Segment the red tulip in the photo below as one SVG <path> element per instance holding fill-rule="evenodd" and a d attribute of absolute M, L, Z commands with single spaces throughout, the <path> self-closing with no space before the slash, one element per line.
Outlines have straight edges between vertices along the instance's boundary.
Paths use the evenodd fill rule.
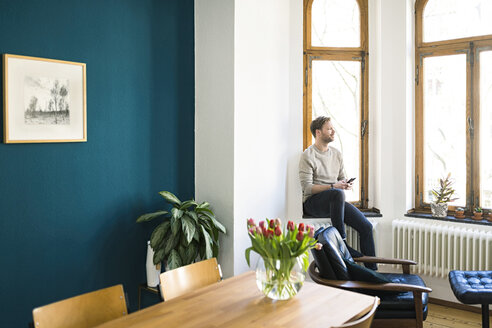
<path fill-rule="evenodd" d="M 304 223 L 300 223 L 299 226 L 298 230 L 304 232 L 305 228 L 305 227 Z"/>
<path fill-rule="evenodd" d="M 272 238 L 274 234 L 273 230 L 267 230 L 267 236 L 265 236 L 269 239 L 270 239 Z"/>
<path fill-rule="evenodd" d="M 270 220 L 269 225 L 270 228 L 273 229 L 275 228 L 275 220 Z"/>
<path fill-rule="evenodd" d="M 254 220 L 251 218 L 247 221 L 248 226 L 255 226 L 256 225 Z"/>
<path fill-rule="evenodd" d="M 259 224 L 259 225 L 263 230 L 265 227 L 265 221 L 260 221 Z"/>
<path fill-rule="evenodd" d="M 303 232 L 299 230 L 298 235 L 297 233 L 296 238 L 298 241 L 302 241 L 304 237 L 304 236 Z"/>
<path fill-rule="evenodd" d="M 262 233 L 262 228 L 258 227 L 256 227 L 256 233 L 259 235 L 263 234 Z"/>
<path fill-rule="evenodd" d="M 251 235 L 255 235 L 253 234 L 257 231 L 256 230 L 254 227 L 250 227 L 248 230 Z"/>
<path fill-rule="evenodd" d="M 293 221 L 288 221 L 287 228 L 290 231 L 294 231 L 295 229 L 295 225 Z"/>
<path fill-rule="evenodd" d="M 280 236 L 282 234 L 282 230 L 281 230 L 280 226 L 276 226 L 275 231 L 274 231 L 276 236 Z"/>

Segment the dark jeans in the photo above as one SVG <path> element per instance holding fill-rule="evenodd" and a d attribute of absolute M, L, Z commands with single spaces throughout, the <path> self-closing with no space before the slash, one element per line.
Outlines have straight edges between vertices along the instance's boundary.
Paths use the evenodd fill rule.
<path fill-rule="evenodd" d="M 356 207 L 349 203 L 345 202 L 345 194 L 343 190 L 337 189 L 330 189 L 310 196 L 303 204 L 303 209 L 305 214 L 315 217 L 330 217 L 333 225 L 339 232 L 344 240 L 346 237 L 344 222 L 358 232 L 360 237 L 360 246 L 363 254 L 369 256 L 375 256 L 375 249 L 371 223 L 367 219 Z M 365 265 L 374 269 L 377 265 Z"/>

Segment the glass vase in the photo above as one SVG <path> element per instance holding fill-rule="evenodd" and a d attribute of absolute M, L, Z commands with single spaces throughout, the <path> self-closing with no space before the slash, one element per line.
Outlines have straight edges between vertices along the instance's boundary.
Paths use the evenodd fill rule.
<path fill-rule="evenodd" d="M 289 299 L 297 294 L 301 288 L 305 280 L 306 274 L 303 264 L 303 260 L 301 256 L 285 259 L 259 258 L 256 267 L 256 281 L 259 289 L 266 297 L 276 300 L 285 300 Z"/>

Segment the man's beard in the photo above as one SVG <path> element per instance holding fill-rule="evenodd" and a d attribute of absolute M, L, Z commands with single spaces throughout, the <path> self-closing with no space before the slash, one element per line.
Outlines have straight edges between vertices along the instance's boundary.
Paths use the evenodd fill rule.
<path fill-rule="evenodd" d="M 334 135 L 333 137 L 331 136 L 324 136 L 322 140 L 323 140 L 323 142 L 327 143 L 327 144 L 334 141 Z"/>

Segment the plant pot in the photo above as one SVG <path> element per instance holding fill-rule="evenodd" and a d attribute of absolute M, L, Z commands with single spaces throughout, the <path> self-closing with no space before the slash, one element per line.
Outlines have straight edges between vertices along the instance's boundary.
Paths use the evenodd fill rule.
<path fill-rule="evenodd" d="M 455 218 L 458 219 L 463 219 L 465 218 L 464 211 L 455 211 Z"/>
<path fill-rule="evenodd" d="M 269 298 L 276 300 L 285 300 L 289 299 L 297 294 L 303 285 L 305 279 L 306 273 L 303 267 L 301 257 L 297 257 L 284 259 L 276 259 L 259 257 L 256 268 L 256 278 L 257 286 L 262 293 Z"/>
<path fill-rule="evenodd" d="M 150 240 L 147 243 L 147 248 L 146 269 L 147 285 L 150 287 L 155 287 L 159 285 L 159 278 L 161 271 L 161 264 L 155 265 L 153 261 L 154 252 L 150 244 Z"/>
<path fill-rule="evenodd" d="M 448 207 L 447 203 L 431 203 L 431 212 L 433 217 L 436 217 L 443 218 L 447 216 L 447 211 Z"/>
<path fill-rule="evenodd" d="M 478 221 L 481 220 L 482 220 L 482 214 L 484 213 L 480 212 L 473 212 L 473 219 Z"/>
<path fill-rule="evenodd" d="M 492 213 L 489 213 L 486 217 L 487 221 L 492 222 Z"/>

